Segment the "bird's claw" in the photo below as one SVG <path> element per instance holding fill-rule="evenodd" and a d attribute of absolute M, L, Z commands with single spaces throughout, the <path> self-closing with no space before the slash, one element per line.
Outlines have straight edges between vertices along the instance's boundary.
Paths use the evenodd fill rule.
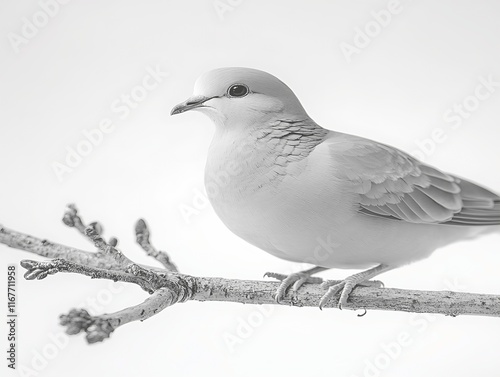
<path fill-rule="evenodd" d="M 334 283 L 330 281 L 327 281 L 321 284 L 321 288 L 328 288 L 327 292 L 322 296 L 320 300 L 319 305 L 320 310 L 322 310 L 326 303 L 336 294 L 342 289 L 342 294 L 346 282 L 344 281 L 343 281 L 339 283 Z M 338 305 L 339 309 L 341 309 L 342 303 L 340 299 Z"/>
<path fill-rule="evenodd" d="M 281 303 L 290 287 L 292 292 L 290 304 L 295 304 L 297 296 L 297 292 L 303 284 L 309 283 L 316 284 L 322 283 L 324 279 L 317 277 L 313 277 L 306 273 L 301 272 L 295 273 L 288 275 L 270 272 L 266 272 L 263 277 L 269 277 L 274 278 L 282 282 L 281 283 L 278 288 L 274 297 L 274 298 L 277 303 Z"/>
<path fill-rule="evenodd" d="M 288 275 L 286 275 L 278 273 L 271 272 L 267 272 L 263 275 L 264 279 L 266 277 L 274 278 L 280 281 L 284 280 Z"/>
<path fill-rule="evenodd" d="M 379 288 L 385 287 L 384 286 L 383 282 L 376 280 L 368 280 L 361 282 L 357 282 L 353 279 L 348 278 L 343 281 L 339 282 L 330 281 L 326 281 L 321 284 L 321 288 L 328 289 L 326 293 L 325 293 L 320 300 L 319 307 L 321 311 L 328 301 L 336 294 L 341 291 L 340 297 L 337 305 L 340 310 L 346 305 L 350 294 L 355 287 L 359 285 L 360 286 Z"/>

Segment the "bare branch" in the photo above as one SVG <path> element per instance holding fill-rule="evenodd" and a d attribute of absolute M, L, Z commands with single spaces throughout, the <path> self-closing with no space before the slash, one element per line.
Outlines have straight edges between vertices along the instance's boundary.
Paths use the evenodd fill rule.
<path fill-rule="evenodd" d="M 399 311 L 419 313 L 434 313 L 452 316 L 467 315 L 495 316 L 500 317 L 500 296 L 481 294 L 461 293 L 446 291 L 439 292 L 431 291 L 416 291 L 399 289 L 366 287 L 358 286 L 352 292 L 346 309 L 355 309 Z M 279 283 L 275 282 L 256 281 L 216 278 L 195 277 L 177 273 L 170 273 L 162 277 L 163 288 L 167 289 L 176 298 L 169 301 L 168 306 L 180 301 L 190 300 L 234 302 L 248 304 L 277 304 L 273 298 Z M 23 267 L 30 268 L 26 274 L 28 279 L 43 278 L 48 275 L 45 273 L 42 278 L 36 275 L 37 270 L 45 271 L 55 268 L 61 272 L 71 272 L 80 273 L 88 276 L 135 283 L 141 285 L 141 283 L 131 279 L 128 275 L 116 272 L 100 271 L 79 266 L 73 266 L 57 261 L 62 267 L 54 267 L 54 261 L 46 262 L 22 261 Z M 316 307 L 325 291 L 317 284 L 305 284 L 295 296 L 286 295 L 283 301 L 284 305 Z M 325 307 L 336 307 L 338 303 L 336 299 L 329 302 Z"/>
<path fill-rule="evenodd" d="M 172 263 L 167 253 L 163 251 L 159 251 L 154 248 L 151 244 L 149 239 L 150 235 L 150 232 L 145 221 L 141 219 L 137 221 L 135 229 L 137 242 L 149 256 L 151 256 L 163 265 L 166 269 L 170 271 L 177 272 L 178 270 L 175 264 Z"/>
<path fill-rule="evenodd" d="M 73 204 L 66 205 L 68 208 L 65 213 L 62 220 L 65 225 L 76 228 L 79 232 L 87 238 L 89 238 L 87 234 L 87 229 L 90 228 L 94 231 L 95 234 L 101 236 L 103 232 L 103 227 L 100 223 L 95 221 L 90 223 L 87 227 L 83 220 L 78 213 L 77 207 Z M 116 247 L 118 242 L 117 238 L 111 237 L 109 243 L 111 246 Z"/>
<path fill-rule="evenodd" d="M 24 276 L 29 280 L 40 279 L 59 272 L 79 273 L 94 278 L 100 278 L 137 284 L 152 295 L 142 303 L 115 313 L 92 317 L 84 310 L 73 310 L 67 315 L 61 317 L 61 323 L 67 327 L 67 332 L 71 334 L 86 331 L 88 343 L 99 342 L 109 337 L 116 328 L 132 321 L 146 319 L 167 307 L 187 300 L 235 302 L 249 304 L 276 304 L 274 297 L 279 282 L 253 281 L 216 278 L 196 277 L 179 273 L 167 254 L 156 250 L 149 241 L 150 233 L 145 222 L 140 219 L 136 226 L 137 241 L 146 252 L 160 262 L 167 270 L 136 264 L 115 247 L 117 243 L 112 239 L 106 244 L 95 225 L 83 228 L 83 234 L 93 241 L 99 250 L 96 254 L 57 244 L 5 228 L 0 226 L 0 243 L 55 260 L 41 262 L 30 260 L 22 260 L 21 265 L 28 270 Z M 420 291 L 358 286 L 354 289 L 349 298 L 347 309 L 383 310 L 422 313 L 438 313 L 451 316 L 464 315 L 494 316 L 500 318 L 500 296 L 468 293 Z M 316 307 L 325 292 L 319 284 L 305 284 L 296 295 L 286 294 L 282 302 L 295 306 L 307 306 Z M 81 230 L 84 225 L 74 206 L 70 206 L 65 222 Z M 337 307 L 337 297 L 325 305 L 325 307 Z"/>
<path fill-rule="evenodd" d="M 119 266 L 129 266 L 135 263 L 128 258 L 120 251 L 106 242 L 101 236 L 93 227 L 90 226 L 85 229 L 85 235 L 94 243 L 95 247 L 99 249 L 101 253 L 110 257 L 114 259 Z"/>
<path fill-rule="evenodd" d="M 152 293 L 164 285 L 164 276 L 158 273 L 144 269 L 140 266 L 134 265 L 124 271 L 113 270 L 91 267 L 67 261 L 63 259 L 56 259 L 49 261 L 44 261 L 22 260 L 20 265 L 28 271 L 23 276 L 28 280 L 41 280 L 45 278 L 49 275 L 55 274 L 59 272 L 74 273 L 80 274 L 91 277 L 93 279 L 105 279 L 137 284 L 148 293 Z"/>
<path fill-rule="evenodd" d="M 102 341 L 110 337 L 110 334 L 117 328 L 130 322 L 139 320 L 143 321 L 158 313 L 169 306 L 176 302 L 177 297 L 167 288 L 161 288 L 155 292 L 142 303 L 114 313 L 97 316 L 91 316 L 85 309 L 73 309 L 66 315 L 60 315 L 60 324 L 67 327 L 66 332 L 71 335 L 86 331 L 86 339 L 90 344 Z"/>
<path fill-rule="evenodd" d="M 348 309 L 370 309 L 400 311 L 422 313 L 439 313 L 447 315 L 467 315 L 500 316 L 500 296 L 470 293 L 418 291 L 386 288 L 356 287 L 350 296 Z M 178 273 L 168 273 L 163 283 L 166 287 L 181 286 L 185 288 L 175 288 L 174 293 L 178 295 L 186 294 L 175 289 L 187 290 L 191 292 L 186 299 L 202 301 L 220 301 L 237 302 L 249 304 L 274 304 L 273 295 L 278 286 L 278 282 L 272 282 L 196 277 Z M 101 266 L 117 268 L 116 262 L 98 262 L 94 254 L 41 240 L 0 226 L 0 243 L 40 255 L 50 257 L 59 257 L 87 262 L 86 266 Z M 302 287 L 293 302 L 294 306 L 317 306 L 320 298 L 325 293 L 318 285 L 308 284 Z M 115 280 L 119 275 L 109 275 L 108 279 Z M 287 295 L 284 301 L 291 302 L 293 298 Z M 334 307 L 336 302 L 332 301 L 326 307 Z"/>
<path fill-rule="evenodd" d="M 51 242 L 45 239 L 41 239 L 5 228 L 0 225 L 0 242 L 10 247 L 26 251 L 43 257 L 50 258 L 64 259 L 68 261 L 83 265 L 106 269 L 119 269 L 123 266 L 118 265 L 114 259 L 107 255 L 98 255 L 97 253 L 85 251 L 71 247 Z"/>
<path fill-rule="evenodd" d="M 399 311 L 423 313 L 439 313 L 452 316 L 463 315 L 500 316 L 500 296 L 494 295 L 450 292 L 414 291 L 388 288 L 356 287 L 350 296 L 348 309 L 368 309 Z M 249 304 L 275 304 L 273 296 L 278 286 L 278 282 L 253 281 L 214 278 L 194 277 L 178 273 L 168 273 L 163 283 L 167 287 L 176 287 L 173 292 L 178 295 L 186 294 L 186 286 L 189 293 L 186 299 L 202 301 L 220 301 L 237 302 Z M 23 250 L 45 256 L 65 256 L 76 252 L 87 258 L 78 258 L 93 262 L 86 264 L 99 265 L 94 258 L 86 257 L 86 252 L 60 245 L 56 245 L 57 252 L 47 252 L 44 245 L 55 245 L 27 235 L 9 230 L 5 228 L 0 228 L 0 242 Z M 307 306 L 316 307 L 324 291 L 318 285 L 308 284 L 302 287 L 293 302 L 294 306 Z M 292 302 L 292 296 L 286 295 L 284 302 Z M 336 306 L 336 301 L 332 300 L 326 307 L 332 307 Z M 115 269 L 116 264 L 111 264 Z"/>
<path fill-rule="evenodd" d="M 349 297 L 348 305 L 342 308 L 354 310 L 361 309 L 443 314 L 448 316 L 469 315 L 500 317 L 500 296 L 496 295 L 479 294 L 444 291 L 423 291 L 386 288 L 379 288 L 356 286 Z M 236 302 L 247 304 L 275 304 L 274 295 L 280 282 L 271 282 L 213 278 L 194 277 L 196 290 L 190 299 L 200 301 L 213 301 Z M 293 306 L 318 307 L 318 303 L 326 291 L 317 284 L 305 284 L 300 289 L 297 295 L 286 294 L 282 304 Z M 338 296 L 323 307 L 328 308 L 337 308 L 338 302 Z"/>

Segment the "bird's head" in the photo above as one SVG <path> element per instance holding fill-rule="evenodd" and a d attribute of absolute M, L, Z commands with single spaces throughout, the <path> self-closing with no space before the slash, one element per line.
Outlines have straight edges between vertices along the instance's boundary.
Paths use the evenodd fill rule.
<path fill-rule="evenodd" d="M 230 68 L 221 68 L 210 71 L 199 77 L 195 84 L 193 95 L 188 99 L 174 107 L 171 111 L 171 115 L 177 114 L 191 110 L 197 110 L 207 115 L 219 126 L 231 126 L 263 123 L 268 120 L 279 119 L 301 120 L 308 119 L 308 116 L 292 90 L 284 83 L 272 75 L 259 70 L 246 68 L 232 67 Z"/>

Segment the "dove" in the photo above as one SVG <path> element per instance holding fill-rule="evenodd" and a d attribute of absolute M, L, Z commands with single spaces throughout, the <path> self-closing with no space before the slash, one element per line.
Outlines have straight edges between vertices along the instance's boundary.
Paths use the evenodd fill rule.
<path fill-rule="evenodd" d="M 295 295 L 303 284 L 323 282 L 320 278 L 311 275 L 331 268 L 363 270 L 339 282 L 325 281 L 322 285 L 326 292 L 319 302 L 320 309 L 339 293 L 338 307 L 346 306 L 350 294 L 356 285 L 381 286 L 380 282 L 371 279 L 382 273 L 428 257 L 436 250 L 450 244 L 500 230 L 500 196 L 492 191 L 468 180 L 442 171 L 425 163 L 398 149 L 372 140 L 331 130 L 318 125 L 307 113 L 294 93 L 287 85 L 269 73 L 251 68 L 228 67 L 209 71 L 196 80 L 192 97 L 172 108 L 172 115 L 196 110 L 208 116 L 215 125 L 215 133 L 209 149 L 205 172 L 205 184 L 209 200 L 219 218 L 235 234 L 251 244 L 279 258 L 294 262 L 312 264 L 314 268 L 290 274 L 266 273 L 281 281 L 275 296 L 276 301 L 281 302 L 291 288 Z"/>

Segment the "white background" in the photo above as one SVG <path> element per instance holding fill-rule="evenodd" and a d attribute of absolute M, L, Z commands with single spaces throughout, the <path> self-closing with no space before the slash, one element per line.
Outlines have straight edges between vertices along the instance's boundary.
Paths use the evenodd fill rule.
<path fill-rule="evenodd" d="M 425 160 L 441 168 L 499 190 L 500 86 L 455 130 L 443 120 L 444 112 L 473 94 L 481 76 L 500 80 L 499 1 L 402 1 L 389 23 L 349 62 L 339 46 L 344 42 L 352 45 L 358 28 L 362 30 L 388 5 L 387 1 L 229 1 L 231 9 L 218 15 L 213 1 L 74 1 L 61 6 L 57 13 L 15 52 L 8 33 L 21 35 L 24 17 L 31 21 L 41 8 L 37 1 L 0 1 L 0 160 L 1 166 L 0 221 L 4 226 L 63 244 L 93 250 L 87 241 L 60 222 L 66 203 L 76 203 L 87 221 L 98 220 L 105 225 L 105 235 L 119 237 L 121 249 L 137 262 L 153 264 L 134 243 L 133 226 L 139 216 L 148 220 L 156 246 L 168 251 L 183 273 L 259 280 L 266 271 L 291 272 L 295 265 L 275 258 L 245 243 L 227 230 L 208 205 L 186 221 L 179 208 L 192 205 L 194 193 L 203 190 L 203 169 L 214 126 L 202 114 L 190 113 L 170 118 L 169 109 L 189 96 L 196 78 L 204 71 L 223 66 L 244 66 L 266 70 L 286 82 L 298 95 L 311 117 L 324 127 L 375 139 L 411 152 L 438 127 L 448 136 Z M 44 364 L 39 360 L 54 347 L 53 337 L 62 332 L 57 316 L 97 298 L 101 313 L 115 311 L 142 301 L 147 295 L 135 286 L 124 285 L 120 293 L 109 297 L 109 282 L 61 273 L 41 281 L 18 280 L 19 364 L 37 371 L 30 375 L 49 376 L 223 375 L 234 376 L 432 376 L 499 375 L 500 322 L 499 318 L 426 316 L 371 311 L 359 319 L 355 312 L 309 308 L 272 307 L 271 314 L 259 315 L 258 307 L 235 304 L 189 302 L 173 306 L 149 320 L 124 326 L 103 343 L 88 346 L 82 335 L 70 337 Z M 452 245 L 424 261 L 384 274 L 381 278 L 388 287 L 428 290 L 457 290 L 500 295 L 500 236 L 492 235 L 476 241 Z M 116 126 L 61 182 L 53 171 L 54 162 L 64 163 L 68 147 L 74 148 L 85 139 L 81 131 L 95 129 L 103 118 L 111 118 Z M 141 83 L 151 66 L 170 74 L 124 119 L 109 106 Z M 6 264 L 35 256 L 0 245 L 1 280 L 6 280 Z M 236 335 L 248 317 L 263 319 L 232 347 L 225 340 L 225 334 Z M 384 351 L 384 345 L 393 344 L 403 332 L 411 338 L 400 350 Z M 354 271 L 331 270 L 323 276 L 341 279 Z M 0 336 L 1 349 L 7 348 L 6 336 Z M 2 356 L 1 375 L 7 369 Z"/>

